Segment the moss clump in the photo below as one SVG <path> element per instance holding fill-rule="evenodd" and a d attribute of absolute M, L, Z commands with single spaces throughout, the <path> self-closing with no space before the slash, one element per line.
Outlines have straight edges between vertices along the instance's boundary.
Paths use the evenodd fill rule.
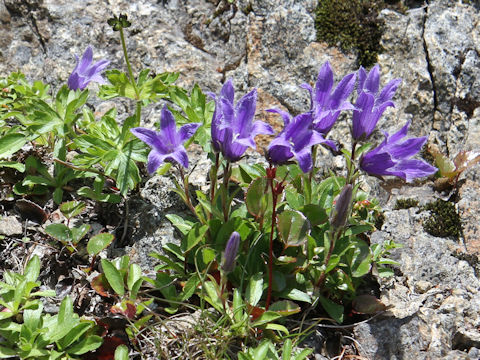
<path fill-rule="evenodd" d="M 409 208 L 418 206 L 419 202 L 418 200 L 411 198 L 407 198 L 409 199 L 397 199 L 394 209 L 396 210 L 403 209 L 407 209 Z"/>
<path fill-rule="evenodd" d="M 381 37 L 383 33 L 383 21 L 378 18 L 379 12 L 386 7 L 400 12 L 404 12 L 410 7 L 414 7 L 418 6 L 417 1 L 407 0 L 319 0 L 315 13 L 315 23 L 317 31 L 317 40 L 326 42 L 331 46 L 338 46 L 345 51 L 349 51 L 354 49 L 358 51 L 357 64 L 365 67 L 369 67 L 376 63 L 378 54 L 383 50 L 380 44 Z"/>
<path fill-rule="evenodd" d="M 423 226 L 425 231 L 432 235 L 439 237 L 450 237 L 458 239 L 461 233 L 461 221 L 453 203 L 451 202 L 440 200 L 427 204 L 424 208 L 431 212 L 431 217 L 424 222 Z"/>
<path fill-rule="evenodd" d="M 385 2 L 378 0 L 319 0 L 318 6 L 316 10 L 316 19 L 317 39 L 327 42 L 330 46 L 339 46 L 342 50 L 347 51 L 354 49 L 358 50 L 358 55 L 357 60 L 358 64 L 368 67 L 376 63 L 378 54 L 381 50 L 380 40 L 382 35 L 383 22 L 377 17 Z"/>

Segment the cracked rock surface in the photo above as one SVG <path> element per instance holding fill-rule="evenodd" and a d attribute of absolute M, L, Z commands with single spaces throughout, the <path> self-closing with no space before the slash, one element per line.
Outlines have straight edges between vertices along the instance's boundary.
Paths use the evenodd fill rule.
<path fill-rule="evenodd" d="M 154 72 L 177 71 L 181 73 L 179 84 L 189 89 L 197 82 L 204 91 L 218 92 L 225 79 L 233 77 L 237 91 L 244 93 L 254 87 L 259 87 L 257 118 L 275 123 L 279 116 L 269 115 L 261 110 L 274 107 L 297 113 L 308 109 L 308 93 L 298 87 L 303 82 L 314 84 L 320 65 L 329 60 L 338 79 L 356 69 L 355 54 L 345 54 L 336 49 L 315 41 L 314 12 L 317 0 L 236 0 L 233 5 L 224 0 L 103 0 L 0 0 L 0 72 L 2 76 L 18 69 L 25 73 L 29 80 L 41 79 L 57 89 L 64 84 L 75 65 L 75 54 L 80 55 L 89 44 L 93 46 L 95 58 L 109 58 L 112 62 L 110 68 L 125 69 L 118 37 L 105 22 L 113 13 L 127 13 L 133 24 L 126 39 L 134 70 L 149 66 Z M 354 334 L 364 350 L 362 355 L 370 359 L 480 359 L 480 284 L 478 279 L 479 223 L 478 179 L 480 172 L 478 165 L 466 174 L 467 180 L 461 187 L 457 206 L 465 231 L 459 242 L 435 237 L 425 233 L 421 224 L 429 214 L 417 208 L 393 210 L 396 198 L 417 198 L 423 204 L 440 196 L 428 186 L 396 186 L 388 191 L 375 184 L 372 190 L 388 209 L 383 229 L 372 236 L 372 241 L 380 243 L 390 239 L 405 245 L 393 254 L 401 264 L 396 278 L 381 283 L 382 301 L 392 306 L 390 315 L 358 326 Z M 460 150 L 480 149 L 480 18 L 478 5 L 451 0 L 432 0 L 403 14 L 385 9 L 380 15 L 385 22 L 385 31 L 381 41 L 384 51 L 379 57 L 383 83 L 400 76 L 404 80 L 394 99 L 397 108 L 387 110 L 378 127 L 392 133 L 410 119 L 412 135 L 426 135 L 447 154 L 454 155 Z M 177 198 L 168 193 L 170 179 L 153 177 L 145 185 L 141 193 L 131 201 L 132 215 L 130 222 L 139 226 L 126 250 L 143 268 L 154 268 L 148 252 L 161 250 L 162 243 L 175 240 L 174 229 L 164 215 L 172 211 L 181 215 L 184 210 Z M 204 170 L 209 166 L 204 156 L 194 149 L 192 162 L 200 164 L 191 179 L 200 189 L 206 182 Z M 346 143 L 349 125 L 341 120 L 330 136 Z M 151 124 L 158 120 L 161 106 L 145 109 L 144 122 Z M 327 170 L 337 163 L 325 152 L 320 161 Z M 258 159 L 252 156 L 247 161 Z"/>

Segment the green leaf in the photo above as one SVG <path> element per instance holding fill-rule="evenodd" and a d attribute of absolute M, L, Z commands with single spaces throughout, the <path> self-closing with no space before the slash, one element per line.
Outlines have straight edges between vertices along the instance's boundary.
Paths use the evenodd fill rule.
<path fill-rule="evenodd" d="M 28 281 L 35 282 L 37 279 L 40 273 L 40 260 L 38 256 L 34 255 L 29 261 L 27 264 L 25 268 L 24 275 L 26 280 Z"/>
<path fill-rule="evenodd" d="M 68 354 L 79 355 L 81 355 L 94 350 L 98 348 L 102 345 L 103 341 L 104 340 L 100 337 L 95 335 L 91 335 L 87 337 L 86 337 L 76 344 L 68 349 Z"/>
<path fill-rule="evenodd" d="M 249 280 L 246 288 L 245 297 L 246 301 L 252 306 L 256 306 L 260 300 L 262 296 L 263 292 L 263 273 L 257 273 L 252 275 Z"/>
<path fill-rule="evenodd" d="M 102 268 L 106 278 L 109 284 L 112 288 L 118 295 L 123 296 L 125 292 L 124 283 L 122 276 L 120 272 L 112 263 L 105 259 L 102 259 L 101 262 Z"/>
<path fill-rule="evenodd" d="M 283 347 L 282 356 L 282 360 L 291 360 L 292 348 L 292 343 L 291 339 L 287 338 L 284 343 Z"/>
<path fill-rule="evenodd" d="M 27 138 L 24 134 L 18 133 L 11 133 L 4 136 L 0 138 L 0 158 L 6 158 L 8 157 L 17 151 L 22 148 L 23 145 L 27 142 Z"/>
<path fill-rule="evenodd" d="M 344 311 L 344 307 L 322 296 L 319 296 L 319 300 L 321 304 L 324 309 L 328 314 L 330 316 L 338 323 L 342 323 L 343 321 Z"/>
<path fill-rule="evenodd" d="M 291 301 L 287 300 L 281 300 L 283 301 L 278 301 L 274 303 L 269 307 L 269 311 L 273 311 L 278 313 L 283 316 L 286 316 L 295 314 L 300 312 L 301 308 L 295 303 Z"/>
<path fill-rule="evenodd" d="M 310 225 L 306 217 L 301 213 L 297 211 L 287 210 L 278 215 L 277 224 L 278 233 L 283 242 L 285 247 L 294 246 L 300 246 L 306 241 L 307 237 L 310 233 Z"/>
<path fill-rule="evenodd" d="M 45 228 L 45 232 L 57 240 L 63 242 L 61 243 L 66 243 L 71 241 L 72 239 L 72 235 L 70 230 L 66 225 L 62 224 L 50 224 Z"/>
<path fill-rule="evenodd" d="M 267 211 L 271 209 L 272 205 L 272 197 L 270 189 L 268 185 L 268 181 L 266 177 L 261 177 L 252 181 L 247 191 L 245 199 L 246 205 L 249 212 L 256 218 L 260 218 L 264 217 Z"/>
<path fill-rule="evenodd" d="M 86 206 L 84 202 L 74 200 L 74 201 L 65 202 L 60 205 L 60 210 L 64 216 L 68 219 L 70 219 L 78 215 L 85 210 Z"/>
<path fill-rule="evenodd" d="M 129 270 L 127 278 L 127 288 L 131 291 L 138 280 L 141 280 L 142 274 L 142 270 L 140 266 L 136 264 L 131 264 L 129 268 Z"/>
<path fill-rule="evenodd" d="M 184 235 L 186 235 L 191 229 L 194 224 L 193 222 L 186 220 L 182 217 L 175 214 L 166 214 L 165 216 L 172 224 L 174 226 Z"/>
<path fill-rule="evenodd" d="M 83 224 L 78 227 L 74 227 L 70 229 L 71 233 L 72 239 L 73 244 L 77 244 L 90 230 L 91 226 L 87 224 Z"/>
<path fill-rule="evenodd" d="M 114 360 L 129 360 L 128 353 L 128 348 L 124 345 L 122 344 L 115 349 Z"/>
<path fill-rule="evenodd" d="M 182 242 L 182 250 L 187 253 L 191 251 L 196 245 L 205 240 L 205 235 L 208 230 L 208 226 L 206 225 L 202 225 L 199 223 L 195 223 L 195 224 L 189 232 Z"/>
<path fill-rule="evenodd" d="M 252 324 L 253 327 L 258 327 L 267 324 L 276 320 L 282 317 L 282 315 L 276 312 L 270 311 L 266 311 L 254 322 Z"/>
<path fill-rule="evenodd" d="M 13 168 L 14 169 L 18 171 L 23 173 L 25 170 L 25 166 L 24 164 L 12 161 L 0 161 L 0 168 L 3 167 Z"/>
<path fill-rule="evenodd" d="M 300 210 L 307 218 L 310 222 L 312 226 L 315 226 L 320 225 L 328 221 L 329 218 L 324 208 L 317 204 L 308 204 L 304 206 Z"/>
<path fill-rule="evenodd" d="M 352 257 L 351 264 L 352 277 L 361 277 L 367 274 L 370 270 L 371 265 L 372 261 L 372 256 L 369 247 L 365 242 L 361 241 L 357 241 Z"/>
<path fill-rule="evenodd" d="M 305 302 L 310 303 L 312 302 L 311 298 L 307 293 L 295 288 L 291 289 L 287 292 L 283 292 L 282 295 L 287 298 L 292 300 Z"/>
<path fill-rule="evenodd" d="M 90 239 L 87 244 L 87 252 L 91 255 L 98 255 L 99 253 L 110 245 L 114 239 L 114 235 L 109 233 L 101 233 L 96 235 L 91 238 Z"/>
<path fill-rule="evenodd" d="M 220 297 L 219 296 L 219 289 L 217 284 L 216 283 L 215 279 L 212 278 L 210 281 L 206 281 L 203 283 L 203 287 L 205 290 L 207 294 L 207 296 L 205 296 L 205 300 L 209 302 L 215 309 L 221 313 L 224 313 L 224 310 L 222 301 Z"/>

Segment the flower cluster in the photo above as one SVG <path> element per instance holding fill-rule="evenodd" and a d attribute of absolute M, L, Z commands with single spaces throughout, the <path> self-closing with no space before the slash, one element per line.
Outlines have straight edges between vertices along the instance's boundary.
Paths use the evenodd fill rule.
<path fill-rule="evenodd" d="M 236 162 L 242 157 L 248 147 L 256 148 L 254 137 L 261 134 L 270 135 L 274 133 L 273 129 L 267 124 L 261 121 L 253 121 L 256 109 L 257 93 L 256 88 L 245 95 L 234 106 L 234 90 L 231 78 L 223 86 L 219 96 L 209 93 L 216 103 L 215 111 L 213 116 L 211 130 L 212 144 L 214 151 L 219 152 L 230 162 Z"/>

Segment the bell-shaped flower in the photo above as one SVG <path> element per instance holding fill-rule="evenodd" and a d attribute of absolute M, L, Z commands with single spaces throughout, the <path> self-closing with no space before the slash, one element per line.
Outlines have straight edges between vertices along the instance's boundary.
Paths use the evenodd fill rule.
<path fill-rule="evenodd" d="M 378 121 L 384 112 L 389 106 L 394 107 L 392 99 L 402 79 L 394 79 L 389 82 L 379 92 L 380 76 L 380 69 L 378 64 L 372 68 L 368 74 L 362 66 L 358 71 L 358 84 L 357 91 L 358 95 L 353 113 L 352 135 L 355 140 L 365 139 L 369 137 L 375 128 Z"/>
<path fill-rule="evenodd" d="M 355 86 L 356 74 L 354 73 L 347 75 L 339 82 L 335 89 L 333 89 L 334 81 L 334 74 L 328 61 L 320 69 L 314 89 L 308 84 L 303 84 L 300 86 L 310 91 L 311 103 L 311 110 L 313 114 L 313 125 L 315 130 L 324 135 L 330 131 L 340 114 L 344 110 L 351 110 L 355 108 L 347 99 L 351 94 Z"/>
<path fill-rule="evenodd" d="M 183 145 L 188 139 L 192 137 L 201 124 L 197 123 L 190 123 L 183 126 L 177 131 L 174 117 L 165 104 L 162 110 L 161 117 L 160 128 L 159 132 L 140 127 L 132 128 L 131 131 L 134 135 L 152 148 L 148 157 L 147 169 L 150 173 L 154 173 L 163 162 L 175 162 L 186 168 L 188 167 L 188 155 Z"/>
<path fill-rule="evenodd" d="M 431 175 L 435 173 L 438 169 L 421 160 L 411 158 L 418 153 L 427 140 L 427 137 L 411 138 L 405 139 L 408 129 L 410 123 L 408 121 L 405 126 L 396 133 L 392 135 L 385 133 L 385 140 L 377 147 L 363 155 L 360 161 L 360 168 L 370 175 L 381 177 L 387 175 L 397 176 L 409 182 L 414 179 Z"/>
<path fill-rule="evenodd" d="M 271 109 L 267 111 L 279 113 L 284 118 L 284 129 L 276 138 L 271 141 L 267 150 L 267 158 L 269 162 L 275 165 L 281 165 L 286 163 L 295 157 L 302 171 L 306 173 L 312 170 L 313 164 L 311 146 L 319 144 L 324 144 L 329 146 L 335 148 L 333 141 L 327 140 L 318 132 L 313 129 L 313 118 L 310 112 L 301 114 L 292 119 L 289 114 L 279 110 Z"/>
<path fill-rule="evenodd" d="M 91 46 L 88 46 L 82 56 L 81 60 L 75 55 L 77 63 L 75 68 L 69 77 L 67 84 L 71 90 L 82 90 L 92 81 L 96 82 L 100 84 L 105 84 L 106 80 L 102 77 L 102 73 L 105 68 L 109 65 L 110 61 L 103 59 L 93 64 L 93 52 Z"/>
<path fill-rule="evenodd" d="M 248 147 L 256 148 L 254 139 L 256 135 L 264 134 L 269 135 L 274 133 L 273 129 L 267 123 L 260 121 L 253 121 L 256 109 L 257 93 L 256 88 L 245 95 L 234 106 L 234 92 L 233 83 L 230 78 L 223 86 L 218 97 L 213 94 L 208 94 L 215 99 L 216 104 L 211 127 L 212 145 L 215 151 L 221 152 L 225 158 L 231 162 L 237 161 L 241 158 Z"/>

